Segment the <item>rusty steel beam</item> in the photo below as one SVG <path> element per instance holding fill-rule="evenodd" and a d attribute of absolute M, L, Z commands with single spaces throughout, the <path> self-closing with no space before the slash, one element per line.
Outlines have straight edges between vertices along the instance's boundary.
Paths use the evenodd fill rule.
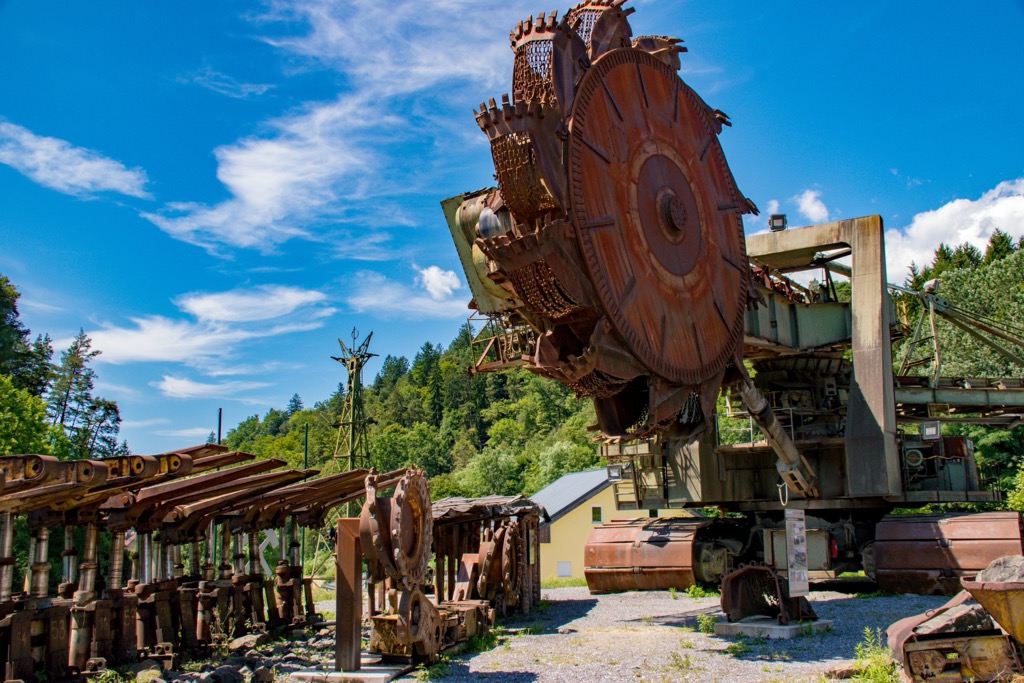
<path fill-rule="evenodd" d="M 126 528 L 142 524 L 144 517 L 148 524 L 159 523 L 168 511 L 179 505 L 186 504 L 242 489 L 248 486 L 249 478 L 277 468 L 284 464 L 282 460 L 268 459 L 241 465 L 223 470 L 195 475 L 191 477 L 144 488 L 136 493 L 129 493 L 109 498 L 102 508 L 109 516 L 109 525 Z"/>

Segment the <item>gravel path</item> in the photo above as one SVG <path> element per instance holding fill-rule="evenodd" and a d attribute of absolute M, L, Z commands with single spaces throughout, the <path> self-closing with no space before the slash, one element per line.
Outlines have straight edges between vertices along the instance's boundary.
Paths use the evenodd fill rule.
<path fill-rule="evenodd" d="M 441 680 L 454 682 L 467 681 L 521 682 L 604 681 L 710 681 L 733 682 L 764 681 L 824 681 L 828 670 L 847 665 L 854 656 L 854 646 L 863 640 L 864 627 L 885 629 L 892 621 L 942 605 L 948 597 L 919 595 L 862 597 L 833 592 L 814 592 L 809 597 L 819 618 L 833 620 L 832 630 L 821 634 L 806 635 L 787 640 L 765 640 L 709 635 L 698 631 L 697 616 L 706 613 L 724 621 L 718 598 L 690 598 L 685 594 L 660 591 L 594 595 L 583 587 L 542 590 L 543 608 L 529 615 L 504 621 L 498 646 L 489 651 L 450 657 Z"/>

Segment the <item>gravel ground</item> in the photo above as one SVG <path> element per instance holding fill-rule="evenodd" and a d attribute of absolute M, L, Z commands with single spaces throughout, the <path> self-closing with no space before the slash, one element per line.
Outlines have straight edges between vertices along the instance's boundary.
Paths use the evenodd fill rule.
<path fill-rule="evenodd" d="M 834 592 L 813 592 L 809 597 L 819 618 L 834 621 L 830 631 L 786 640 L 765 640 L 709 635 L 698 631 L 697 616 L 706 613 L 724 621 L 718 598 L 692 598 L 681 592 L 674 595 L 664 591 L 592 595 L 585 587 L 542 590 L 543 608 L 529 615 L 504 621 L 498 646 L 489 651 L 450 657 L 441 681 L 548 682 L 577 681 L 709 681 L 734 682 L 765 681 L 828 681 L 826 671 L 850 664 L 856 644 L 862 641 L 865 627 L 884 629 L 895 620 L 942 605 L 948 597 L 919 595 L 860 597 Z"/>

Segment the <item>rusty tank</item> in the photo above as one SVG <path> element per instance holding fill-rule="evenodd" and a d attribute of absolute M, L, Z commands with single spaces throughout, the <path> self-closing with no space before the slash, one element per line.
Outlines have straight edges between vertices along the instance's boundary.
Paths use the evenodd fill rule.
<path fill-rule="evenodd" d="M 552 11 L 516 23 L 509 36 L 513 67 L 510 93 L 481 102 L 473 116 L 490 145 L 497 186 L 451 196 L 441 203 L 473 297 L 474 372 L 519 366 L 562 383 L 595 404 L 598 433 L 621 510 L 716 507 L 730 522 L 609 523 L 596 529 L 586 550 L 588 578 L 594 590 L 682 587 L 692 582 L 715 582 L 740 565 L 760 563 L 787 570 L 784 510 L 805 509 L 810 578 L 833 578 L 843 572 L 864 570 L 888 589 L 948 591 L 961 576 L 1021 545 L 1020 517 L 991 528 L 984 519 L 932 524 L 885 516 L 896 507 L 911 508 L 933 503 L 998 501 L 980 480 L 969 439 L 941 436 L 939 423 L 964 419 L 1004 426 L 1024 409 L 1024 384 L 1011 378 L 958 380 L 940 377 L 909 376 L 910 358 L 894 373 L 891 343 L 910 332 L 896 320 L 885 271 L 884 225 L 877 214 L 787 230 L 785 216 L 771 216 L 772 231 L 744 237 L 742 216 L 758 210 L 739 190 L 718 139 L 730 118 L 704 101 L 681 77 L 682 40 L 662 35 L 634 35 L 623 0 L 585 0 L 560 17 Z M 908 533 L 945 550 L 931 555 L 942 566 L 914 567 Z M 930 311 L 951 311 L 933 292 L 914 292 Z M 974 540 L 946 538 L 939 531 L 956 528 Z M 850 296 L 839 296 L 836 282 L 848 281 Z M 791 276 L 803 272 L 817 276 L 809 283 Z"/>

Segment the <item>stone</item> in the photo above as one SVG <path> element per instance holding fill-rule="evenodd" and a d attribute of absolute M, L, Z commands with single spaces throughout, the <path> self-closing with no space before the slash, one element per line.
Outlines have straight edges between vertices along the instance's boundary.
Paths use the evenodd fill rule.
<path fill-rule="evenodd" d="M 162 670 L 161 665 L 155 660 L 147 658 L 136 663 L 132 664 L 127 667 L 128 672 L 138 675 L 140 673 L 147 671 L 152 671 L 161 672 Z"/>
<path fill-rule="evenodd" d="M 218 683 L 245 683 L 245 680 L 243 676 L 238 670 L 231 666 L 219 666 L 213 673 L 213 678 L 215 678 Z"/>
<path fill-rule="evenodd" d="M 246 659 L 255 659 L 264 658 L 266 655 L 259 651 L 255 649 L 249 649 L 245 654 Z"/>
<path fill-rule="evenodd" d="M 244 650 L 251 650 L 265 644 L 269 641 L 269 636 L 264 633 L 252 633 L 234 639 L 229 642 L 228 647 L 229 651 Z"/>
<path fill-rule="evenodd" d="M 1024 582 L 1024 556 L 1020 555 L 1009 555 L 998 558 L 989 564 L 988 567 L 977 575 L 976 582 Z"/>
<path fill-rule="evenodd" d="M 294 661 L 299 659 L 298 655 L 292 652 L 288 652 L 280 658 L 284 661 Z"/>
<path fill-rule="evenodd" d="M 953 633 L 967 631 L 995 629 L 995 627 L 990 616 L 981 606 L 975 603 L 965 603 L 953 607 L 924 622 L 914 629 L 915 635 Z"/>
<path fill-rule="evenodd" d="M 273 683 L 274 679 L 274 672 L 264 666 L 260 666 L 253 672 L 252 683 Z"/>
<path fill-rule="evenodd" d="M 828 679 L 836 679 L 845 680 L 854 678 L 862 672 L 852 660 L 838 664 L 834 665 L 826 670 L 824 675 Z"/>

